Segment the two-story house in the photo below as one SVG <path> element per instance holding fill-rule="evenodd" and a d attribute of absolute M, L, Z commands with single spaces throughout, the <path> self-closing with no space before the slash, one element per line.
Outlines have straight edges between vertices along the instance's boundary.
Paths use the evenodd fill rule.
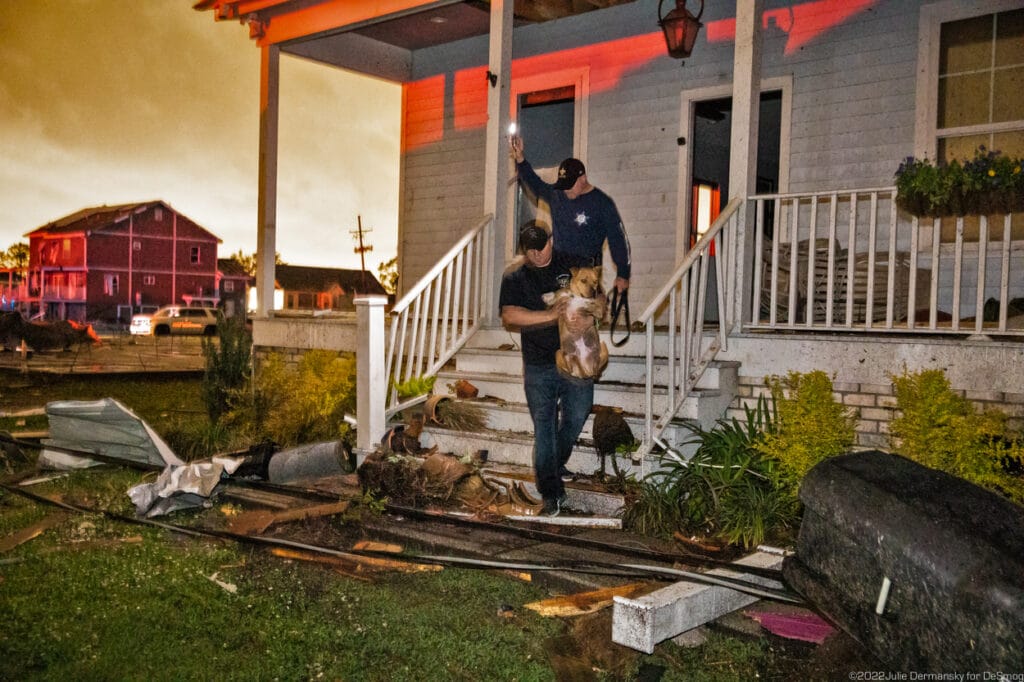
<path fill-rule="evenodd" d="M 99 319 L 128 320 L 133 312 L 141 307 L 193 301 L 217 302 L 217 251 L 220 239 L 161 200 L 130 204 L 87 208 L 54 221 L 28 233 L 30 253 L 27 305 L 31 312 L 42 312 L 48 319 L 92 320 Z"/>

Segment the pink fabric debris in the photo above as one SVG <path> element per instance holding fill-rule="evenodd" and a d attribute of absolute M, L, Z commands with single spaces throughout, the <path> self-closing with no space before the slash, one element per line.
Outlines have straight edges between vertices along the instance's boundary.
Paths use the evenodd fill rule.
<path fill-rule="evenodd" d="M 808 611 L 785 613 L 762 611 L 745 611 L 745 615 L 757 621 L 763 627 L 774 634 L 782 637 L 821 644 L 835 630 L 831 625 L 815 613 Z"/>

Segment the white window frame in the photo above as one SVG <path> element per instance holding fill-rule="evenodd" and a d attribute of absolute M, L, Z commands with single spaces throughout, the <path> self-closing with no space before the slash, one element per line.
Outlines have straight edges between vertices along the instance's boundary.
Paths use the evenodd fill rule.
<path fill-rule="evenodd" d="M 201 264 L 201 248 L 198 246 L 190 246 L 190 264 L 195 265 Z"/>
<path fill-rule="evenodd" d="M 234 280 L 224 280 L 223 284 L 223 288 L 225 293 L 234 293 Z"/>
<path fill-rule="evenodd" d="M 119 275 L 117 274 L 108 273 L 104 275 L 104 294 L 108 296 L 117 296 L 119 293 Z"/>
<path fill-rule="evenodd" d="M 942 24 L 985 15 L 1020 9 L 1020 0 L 944 0 L 921 8 L 919 18 L 917 70 L 918 76 L 915 103 L 915 131 L 914 154 L 917 158 L 937 159 L 937 135 L 936 116 L 938 105 L 938 78 L 941 30 Z M 1001 124 L 986 125 L 987 132 L 998 131 Z M 1018 129 L 1019 123 L 1013 122 L 1005 124 L 1007 130 Z"/>

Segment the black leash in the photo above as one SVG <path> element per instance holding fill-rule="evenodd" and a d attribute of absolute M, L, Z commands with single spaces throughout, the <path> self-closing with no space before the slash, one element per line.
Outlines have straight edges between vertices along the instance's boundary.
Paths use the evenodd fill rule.
<path fill-rule="evenodd" d="M 611 294 L 611 320 L 609 334 L 610 340 L 613 346 L 620 347 L 626 343 L 630 336 L 630 331 L 631 323 L 628 296 L 628 290 L 621 292 L 621 297 L 618 288 L 613 288 Z M 614 337 L 615 331 L 620 315 L 624 310 L 625 314 L 625 336 L 617 342 Z"/>

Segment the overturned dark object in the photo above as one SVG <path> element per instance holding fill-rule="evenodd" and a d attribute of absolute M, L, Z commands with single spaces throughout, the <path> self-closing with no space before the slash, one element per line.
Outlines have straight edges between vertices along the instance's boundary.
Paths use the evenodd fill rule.
<path fill-rule="evenodd" d="M 961 479 L 922 466 L 899 456 L 874 451 L 839 456 L 813 467 L 801 485 L 800 497 L 806 506 L 795 555 L 786 559 L 783 570 L 785 582 L 884 661 L 905 671 L 1007 671 L 1024 669 L 1024 512 L 1013 503 Z"/>

